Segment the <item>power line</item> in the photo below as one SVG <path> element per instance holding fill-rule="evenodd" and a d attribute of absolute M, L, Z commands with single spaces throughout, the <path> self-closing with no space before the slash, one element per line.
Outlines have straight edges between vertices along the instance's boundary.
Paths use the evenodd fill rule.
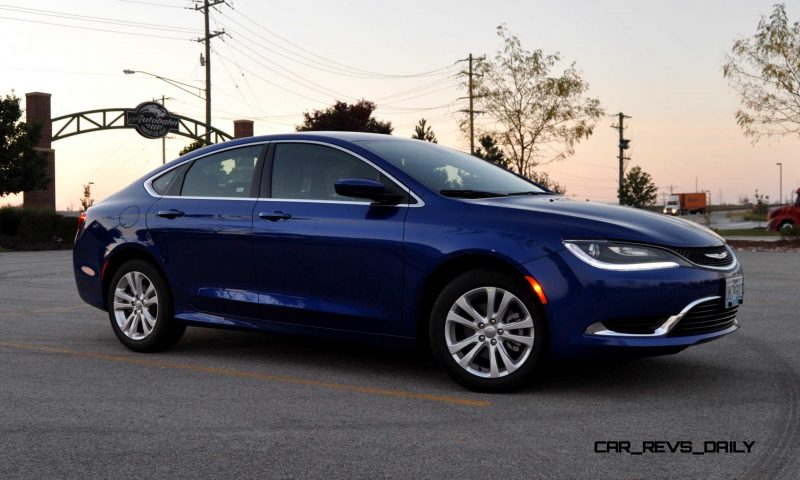
<path fill-rule="evenodd" d="M 117 0 L 117 1 L 126 3 L 139 4 L 153 6 L 181 9 L 186 9 L 186 7 L 175 5 L 160 3 L 152 2 L 137 0 Z"/>
<path fill-rule="evenodd" d="M 33 15 L 60 18 L 78 21 L 129 27 L 136 28 L 141 28 L 166 31 L 180 33 L 195 33 L 199 31 L 198 29 L 168 25 L 147 23 L 104 17 L 99 17 L 75 14 L 66 12 L 11 6 L 0 3 L 0 10 L 4 10 Z"/>
<path fill-rule="evenodd" d="M 234 9 L 237 14 L 254 25 L 271 35 L 304 52 L 324 61 L 351 71 L 361 73 L 376 78 L 388 79 L 393 78 L 408 78 L 432 76 L 451 67 L 453 64 L 425 72 L 421 72 L 412 74 L 390 74 L 375 72 L 344 64 L 317 54 L 266 28 L 262 24 L 251 19 L 238 10 Z M 277 46 L 275 43 L 265 39 L 259 35 L 259 37 Z M 285 47 L 279 47 L 288 51 Z"/>
<path fill-rule="evenodd" d="M 39 24 L 85 30 L 130 35 L 142 37 L 157 38 L 162 39 L 186 41 L 186 38 L 175 37 L 137 32 L 133 32 L 116 30 L 93 27 L 73 25 L 35 20 L 0 16 L 0 19 Z"/>

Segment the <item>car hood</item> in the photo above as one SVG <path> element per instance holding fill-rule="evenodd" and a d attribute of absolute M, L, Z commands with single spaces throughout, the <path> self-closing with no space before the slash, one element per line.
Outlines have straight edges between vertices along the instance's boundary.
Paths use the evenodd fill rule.
<path fill-rule="evenodd" d="M 612 240 L 647 243 L 673 247 L 704 247 L 724 245 L 725 241 L 714 232 L 693 222 L 635 208 L 589 202 L 575 201 L 563 197 L 543 196 L 525 196 L 503 197 L 474 200 L 477 203 L 489 206 L 520 210 L 530 212 L 532 221 L 542 221 L 553 222 L 566 226 L 566 233 L 573 229 L 593 232 L 599 236 Z"/>

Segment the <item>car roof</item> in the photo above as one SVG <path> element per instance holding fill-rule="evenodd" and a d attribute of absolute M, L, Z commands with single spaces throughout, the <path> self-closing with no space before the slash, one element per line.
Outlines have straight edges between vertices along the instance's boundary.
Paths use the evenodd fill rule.
<path fill-rule="evenodd" d="M 414 141 L 413 139 L 398 137 L 386 134 L 366 133 L 362 132 L 340 131 L 310 131 L 308 132 L 293 132 L 281 134 L 274 134 L 247 138 L 260 140 L 295 139 L 306 139 L 317 138 L 334 139 L 353 142 L 355 141 L 378 140 L 391 140 Z"/>

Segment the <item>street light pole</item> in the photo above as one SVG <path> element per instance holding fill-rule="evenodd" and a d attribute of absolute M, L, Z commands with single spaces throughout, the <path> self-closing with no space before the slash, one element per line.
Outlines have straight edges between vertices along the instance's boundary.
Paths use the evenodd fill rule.
<path fill-rule="evenodd" d="M 144 74 L 163 81 L 183 91 L 204 100 L 204 97 L 201 95 L 185 88 L 186 87 L 195 89 L 199 89 L 198 87 L 193 85 L 182 82 L 148 72 L 138 70 L 124 69 L 123 73 L 127 75 L 132 75 L 138 73 Z"/>
<path fill-rule="evenodd" d="M 782 195 L 782 162 L 777 162 L 776 165 L 779 166 L 779 200 L 778 205 L 782 205 L 783 196 Z"/>

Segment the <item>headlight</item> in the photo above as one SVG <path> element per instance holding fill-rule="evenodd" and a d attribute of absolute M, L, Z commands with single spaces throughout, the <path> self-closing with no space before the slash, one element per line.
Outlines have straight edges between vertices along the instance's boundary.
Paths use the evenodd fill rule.
<path fill-rule="evenodd" d="M 620 271 L 634 271 L 675 268 L 687 263 L 676 255 L 666 250 L 660 248 L 635 244 L 630 244 L 602 241 L 579 241 L 569 240 L 564 242 L 565 247 L 578 258 L 588 264 L 601 269 Z"/>

